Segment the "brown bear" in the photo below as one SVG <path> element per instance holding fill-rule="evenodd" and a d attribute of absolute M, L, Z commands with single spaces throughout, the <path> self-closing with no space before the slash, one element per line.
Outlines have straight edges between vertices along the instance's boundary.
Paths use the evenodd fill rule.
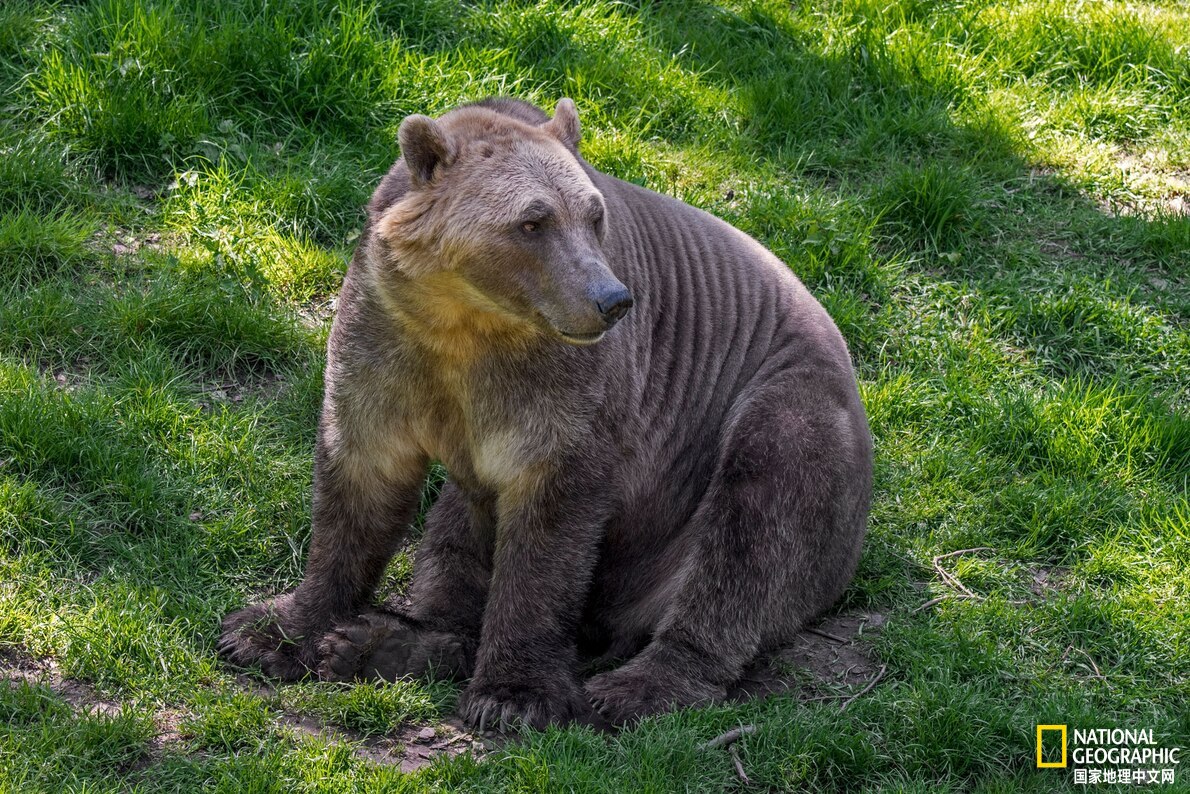
<path fill-rule="evenodd" d="M 226 617 L 220 648 L 233 662 L 290 680 L 313 671 L 325 678 L 396 677 L 436 670 L 470 678 L 459 703 L 464 718 L 474 725 L 544 724 L 582 717 L 593 705 L 613 722 L 722 698 L 756 655 L 790 640 L 807 621 L 836 601 L 853 576 L 865 531 L 872 477 L 872 443 L 845 342 L 829 316 L 784 264 L 749 236 L 703 211 L 596 171 L 579 154 L 580 127 L 574 104 L 563 98 L 551 119 L 533 105 L 501 97 L 463 106 L 436 120 L 413 114 L 398 129 L 403 156 L 385 177 L 368 206 L 368 221 L 342 289 L 328 347 L 325 394 L 315 453 L 312 536 L 304 579 L 294 591 Z M 371 604 L 379 579 L 414 519 L 430 460 L 442 461 L 450 475 L 425 523 L 408 599 L 384 607 Z M 605 671 L 581 681 L 582 661 L 594 658 Z"/>

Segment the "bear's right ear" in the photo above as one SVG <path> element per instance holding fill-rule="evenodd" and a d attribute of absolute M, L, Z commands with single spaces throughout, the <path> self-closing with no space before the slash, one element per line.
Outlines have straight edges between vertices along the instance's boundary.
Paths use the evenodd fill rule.
<path fill-rule="evenodd" d="M 439 124 L 435 120 L 423 115 L 415 114 L 407 117 L 402 121 L 398 131 L 399 144 L 410 174 L 414 188 L 430 181 L 437 166 L 450 166 L 456 154 L 453 142 Z"/>

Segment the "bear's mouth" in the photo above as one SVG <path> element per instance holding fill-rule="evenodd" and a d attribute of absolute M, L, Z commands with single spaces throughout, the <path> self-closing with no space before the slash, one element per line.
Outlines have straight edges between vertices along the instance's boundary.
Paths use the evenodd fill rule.
<path fill-rule="evenodd" d="M 575 333 L 559 330 L 558 333 L 568 342 L 581 345 L 594 344 L 603 338 L 606 334 L 606 330 L 593 333 Z"/>

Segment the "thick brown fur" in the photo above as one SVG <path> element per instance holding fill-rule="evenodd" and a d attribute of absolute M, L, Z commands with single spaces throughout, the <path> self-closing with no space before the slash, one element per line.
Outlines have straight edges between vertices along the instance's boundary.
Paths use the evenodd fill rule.
<path fill-rule="evenodd" d="M 226 617 L 221 648 L 232 661 L 287 679 L 315 671 L 325 678 L 396 677 L 436 670 L 469 679 L 459 709 L 471 724 L 546 724 L 581 717 L 593 704 L 613 722 L 720 699 L 759 653 L 788 641 L 810 619 L 836 601 L 853 576 L 865 530 L 871 490 L 872 445 L 845 343 L 825 311 L 780 261 L 749 237 L 707 213 L 593 170 L 578 154 L 580 130 L 573 102 L 562 100 L 553 118 L 518 100 L 494 99 L 460 108 L 436 120 L 413 115 L 401 126 L 402 157 L 385 178 L 369 204 L 369 220 L 340 296 L 328 349 L 325 399 L 316 448 L 312 538 L 305 578 L 293 592 Z M 377 608 L 371 602 L 379 578 L 414 517 L 428 461 L 444 462 L 451 477 L 428 516 L 407 602 Z M 581 681 L 582 658 L 619 665 Z"/>

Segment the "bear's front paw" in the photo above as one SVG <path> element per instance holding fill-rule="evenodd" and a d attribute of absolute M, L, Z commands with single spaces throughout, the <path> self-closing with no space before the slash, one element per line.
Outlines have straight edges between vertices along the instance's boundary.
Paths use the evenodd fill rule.
<path fill-rule="evenodd" d="M 464 722 L 480 733 L 488 729 L 503 731 L 528 726 L 540 730 L 551 724 L 562 724 L 584 713 L 586 701 L 577 685 L 569 681 L 545 682 L 522 686 L 500 685 L 489 686 L 473 680 L 472 684 L 463 692 L 459 702 L 459 710 Z"/>
<path fill-rule="evenodd" d="M 678 675 L 661 665 L 641 663 L 639 659 L 619 668 L 593 677 L 584 684 L 585 692 L 600 715 L 616 725 L 623 725 L 643 717 L 689 706 L 708 704 L 724 699 L 726 688 Z"/>
<path fill-rule="evenodd" d="M 318 674 L 323 680 L 342 681 L 357 679 L 376 679 L 392 681 L 407 676 L 416 676 L 428 673 L 441 677 L 456 678 L 468 675 L 471 667 L 470 643 L 458 635 L 424 629 L 397 615 L 375 610 L 336 625 L 318 644 Z"/>
<path fill-rule="evenodd" d="M 284 680 L 296 680 L 308 675 L 315 661 L 314 643 L 298 629 L 291 615 L 291 599 L 286 595 L 273 600 L 257 603 L 229 615 L 223 620 L 218 650 L 229 662 L 241 667 L 258 667 L 265 675 Z"/>

